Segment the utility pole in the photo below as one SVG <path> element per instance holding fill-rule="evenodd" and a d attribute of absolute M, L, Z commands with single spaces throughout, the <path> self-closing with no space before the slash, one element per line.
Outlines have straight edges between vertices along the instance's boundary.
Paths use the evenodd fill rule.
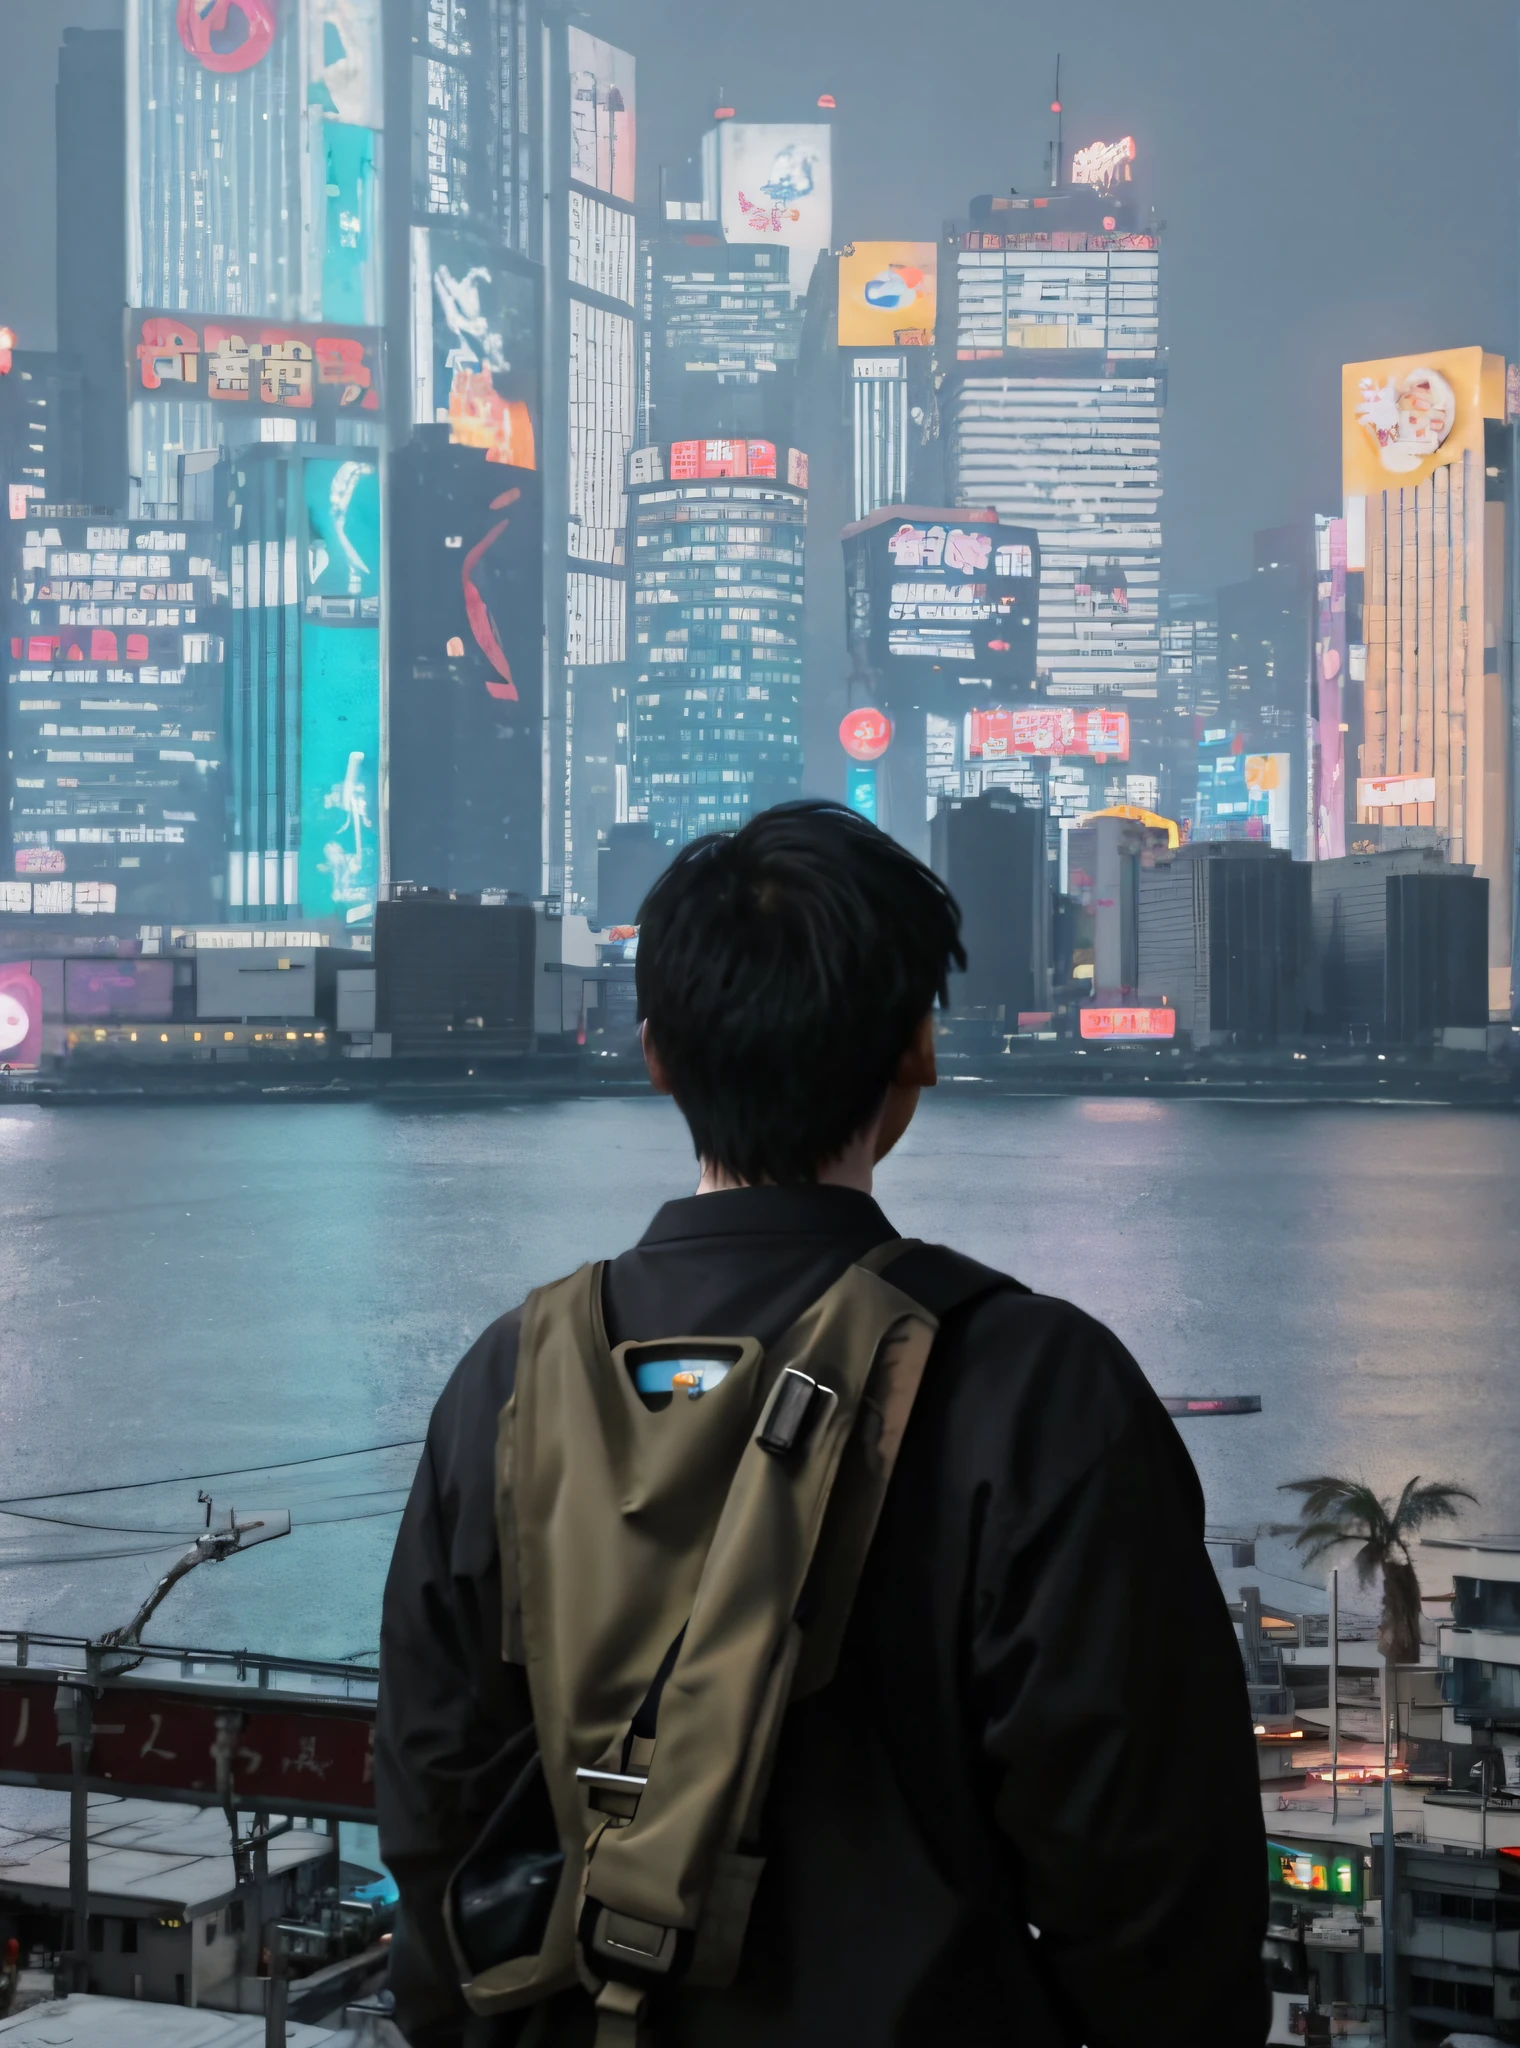
<path fill-rule="evenodd" d="M 1338 1823 L 1339 1694 L 1339 1665 L 1338 1652 L 1339 1630 L 1338 1569 L 1333 1569 L 1331 1574 L 1329 1628 L 1329 1692 L 1328 1696 L 1332 1794 L 1332 1827 Z"/>
<path fill-rule="evenodd" d="M 72 1775 L 70 1790 L 69 1880 L 72 1931 L 66 1974 L 66 1990 L 81 1992 L 88 1990 L 89 1855 L 87 1770 L 93 1739 L 92 1694 L 88 1682 L 60 1685 L 54 1703 L 60 1735 L 69 1740 Z"/>

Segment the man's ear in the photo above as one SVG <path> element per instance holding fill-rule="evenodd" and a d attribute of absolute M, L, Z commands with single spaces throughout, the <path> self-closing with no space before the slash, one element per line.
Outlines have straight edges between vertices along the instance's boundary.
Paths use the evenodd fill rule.
<path fill-rule="evenodd" d="M 932 1010 L 922 1020 L 910 1044 L 901 1057 L 894 1079 L 896 1085 L 901 1087 L 930 1088 L 937 1086 L 937 1068 L 935 1046 L 935 1019 Z"/>
<path fill-rule="evenodd" d="M 644 1021 L 640 1023 L 639 1034 L 641 1047 L 652 1085 L 657 1093 L 673 1097 L 674 1091 L 650 1034 L 648 1023 Z"/>

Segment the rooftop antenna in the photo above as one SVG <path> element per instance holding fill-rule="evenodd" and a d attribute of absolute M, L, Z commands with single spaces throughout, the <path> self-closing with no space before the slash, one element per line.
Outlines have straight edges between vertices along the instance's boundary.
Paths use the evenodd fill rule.
<path fill-rule="evenodd" d="M 1055 70 L 1055 88 L 1050 110 L 1057 118 L 1055 142 L 1050 146 L 1049 169 L 1049 186 L 1052 191 L 1057 191 L 1060 185 L 1063 143 L 1062 106 L 1060 91 L 1060 78 L 1061 56 L 1057 53 Z"/>

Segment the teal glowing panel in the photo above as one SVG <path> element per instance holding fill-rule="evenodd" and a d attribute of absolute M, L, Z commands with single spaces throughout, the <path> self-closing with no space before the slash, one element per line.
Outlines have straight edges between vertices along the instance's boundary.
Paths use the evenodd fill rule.
<path fill-rule="evenodd" d="M 358 927 L 372 921 L 378 889 L 379 861 L 380 652 L 378 631 L 362 626 L 327 625 L 307 619 L 301 628 L 301 824 L 298 891 L 304 917 L 336 917 Z"/>

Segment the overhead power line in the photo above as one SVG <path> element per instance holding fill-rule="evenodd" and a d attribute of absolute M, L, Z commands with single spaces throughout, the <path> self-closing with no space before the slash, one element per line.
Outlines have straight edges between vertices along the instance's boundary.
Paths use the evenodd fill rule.
<path fill-rule="evenodd" d="M 420 1449 L 426 1439 L 407 1439 L 311 1456 L 238 1467 L 179 1474 L 167 1477 L 88 1486 L 64 1487 L 23 1495 L 0 1498 L 0 1509 L 56 1500 L 72 1499 L 130 1490 L 142 1490 L 177 1484 L 196 1484 L 204 1480 L 247 1476 L 291 1469 L 403 1449 Z"/>

